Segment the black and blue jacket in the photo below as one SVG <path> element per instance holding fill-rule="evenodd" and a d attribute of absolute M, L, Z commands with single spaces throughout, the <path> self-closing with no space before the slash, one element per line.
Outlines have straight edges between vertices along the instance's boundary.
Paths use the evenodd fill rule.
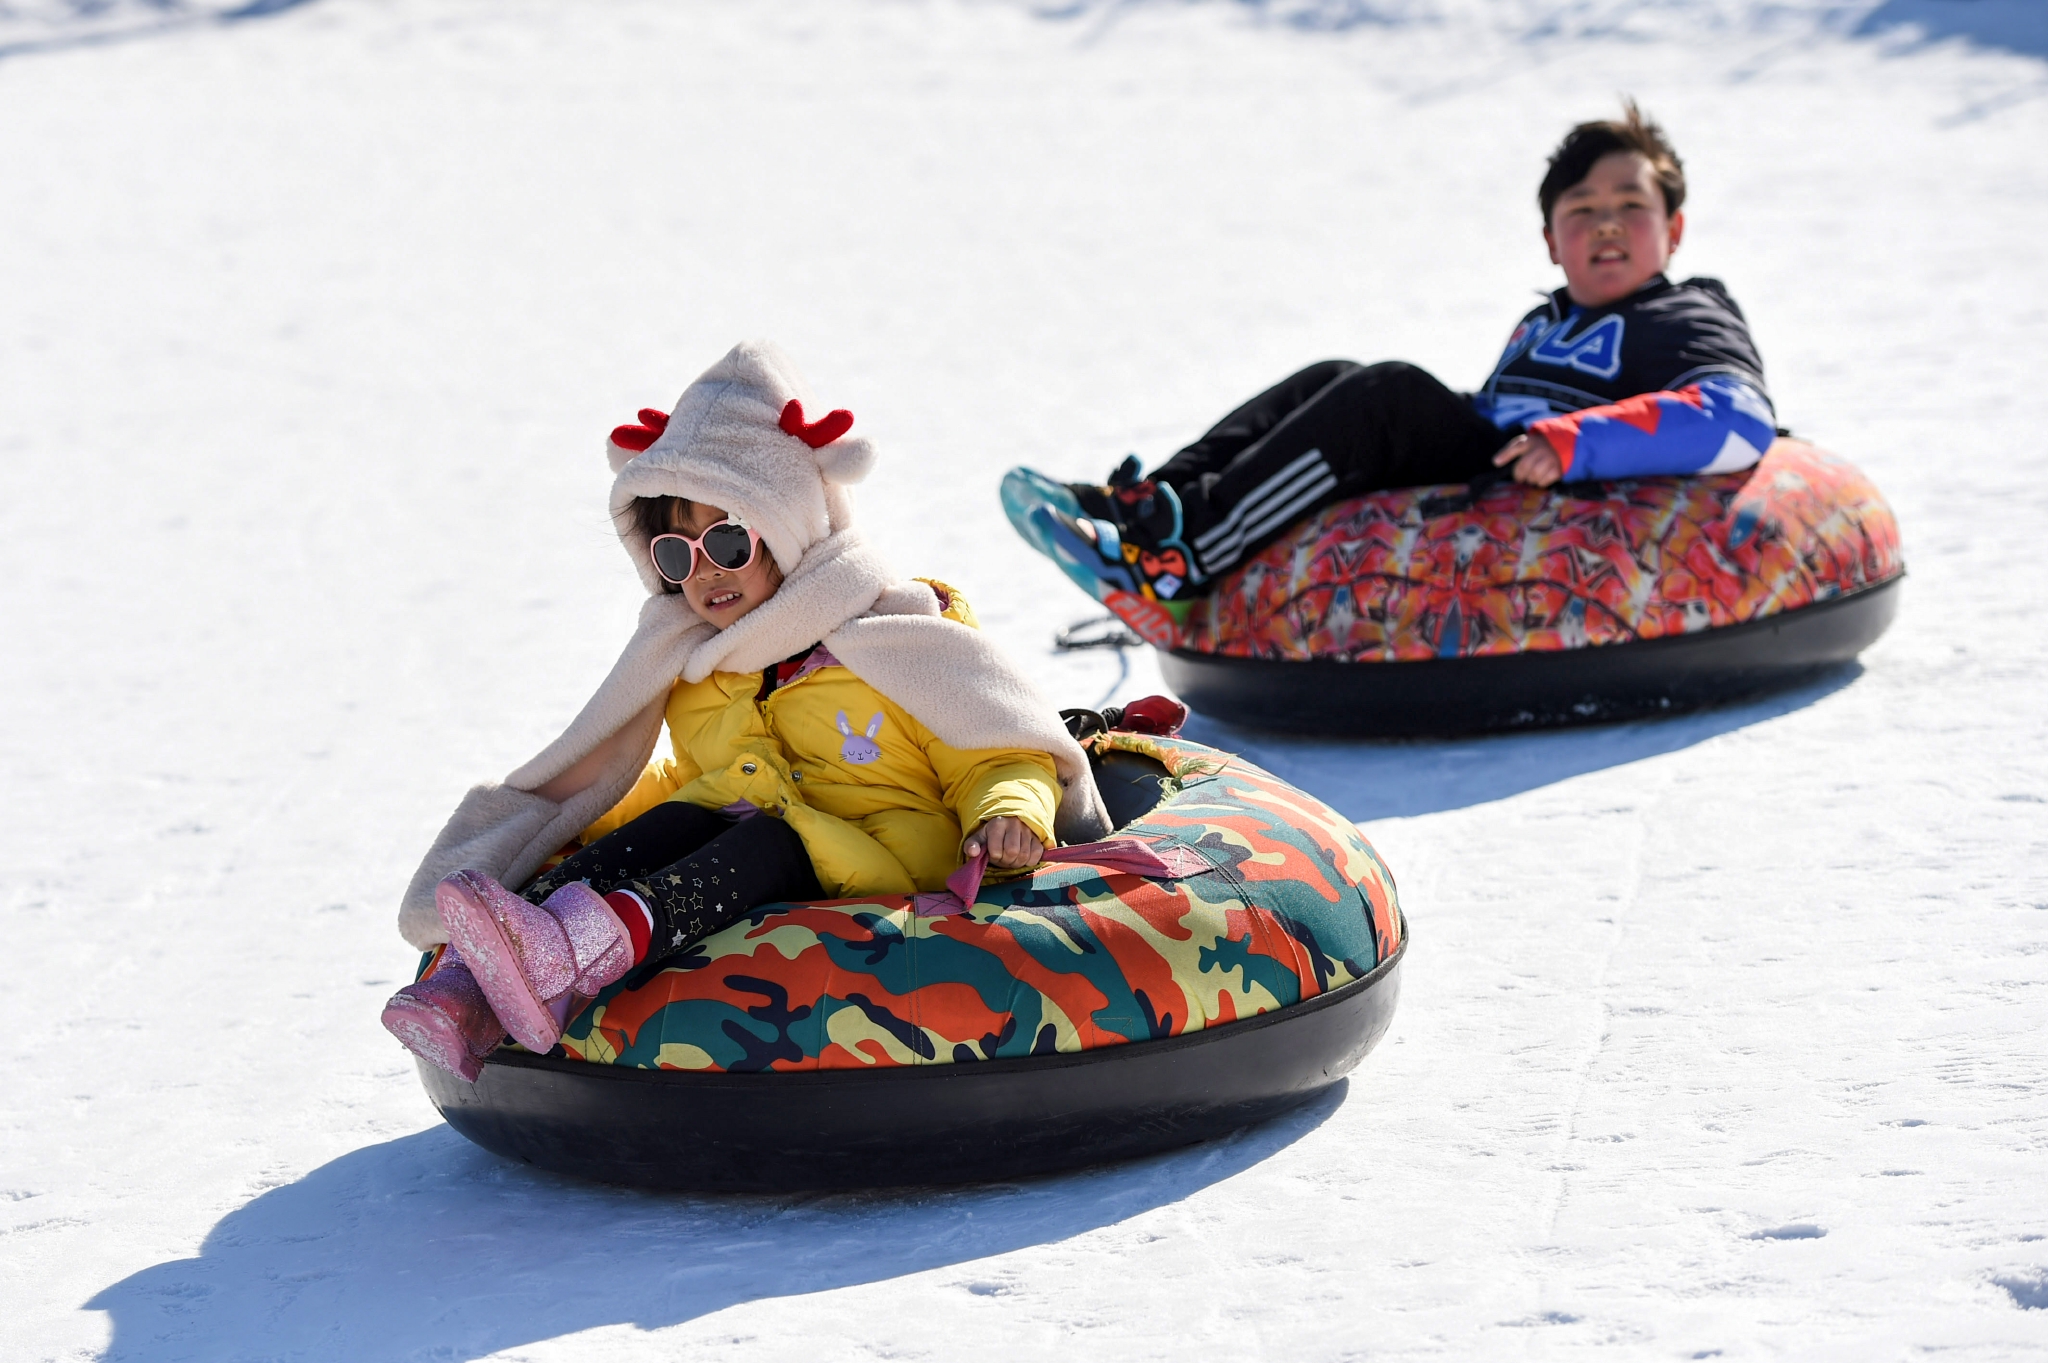
<path fill-rule="evenodd" d="M 1728 472 L 1754 465 L 1775 436 L 1776 418 L 1763 378 L 1762 364 L 1740 310 L 1718 279 L 1694 278 L 1676 284 L 1661 274 L 1626 299 L 1592 310 L 1573 303 L 1562 288 L 1520 321 L 1487 383 L 1470 399 L 1479 412 L 1504 430 L 1524 428 L 1547 437 L 1564 463 L 1564 478 L 1576 480 Z"/>

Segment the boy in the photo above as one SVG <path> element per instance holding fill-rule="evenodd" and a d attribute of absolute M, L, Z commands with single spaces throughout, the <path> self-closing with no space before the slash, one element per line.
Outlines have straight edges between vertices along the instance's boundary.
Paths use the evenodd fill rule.
<path fill-rule="evenodd" d="M 1522 483 L 1725 472 L 1754 465 L 1775 435 L 1774 413 L 1743 315 L 1718 279 L 1668 280 L 1664 272 L 1684 233 L 1682 164 L 1660 128 L 1627 101 L 1623 120 L 1580 123 L 1558 145 L 1539 190 L 1546 242 L 1567 283 L 1521 320 L 1483 388 L 1458 395 L 1412 364 L 1321 361 L 1255 397 L 1145 478 L 1130 455 L 1104 485 L 1070 484 L 1031 513 L 1043 534 L 1110 586 L 1174 603 L 1207 594 L 1216 581 L 1308 515 L 1337 501 L 1388 488 L 1469 481 L 1501 466 Z"/>

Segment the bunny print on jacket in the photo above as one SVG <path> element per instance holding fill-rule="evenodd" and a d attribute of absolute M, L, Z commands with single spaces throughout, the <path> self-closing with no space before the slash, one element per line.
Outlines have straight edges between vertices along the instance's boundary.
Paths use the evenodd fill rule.
<path fill-rule="evenodd" d="M 845 711 L 839 710 L 836 717 L 838 730 L 845 740 L 841 743 L 840 757 L 846 762 L 852 764 L 867 764 L 879 760 L 882 752 L 873 740 L 882 726 L 884 715 L 879 711 L 875 713 L 868 724 L 864 736 L 854 734 Z"/>

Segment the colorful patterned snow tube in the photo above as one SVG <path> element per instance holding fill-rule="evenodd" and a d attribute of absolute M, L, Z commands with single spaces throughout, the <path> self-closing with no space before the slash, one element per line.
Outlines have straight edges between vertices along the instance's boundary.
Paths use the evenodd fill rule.
<path fill-rule="evenodd" d="M 1354 825 L 1330 808 L 1244 761 L 1184 740 L 1113 733 L 1094 739 L 1099 784 L 1125 836 L 1173 853 L 1182 873 L 1162 881 L 1075 864 L 985 885 L 965 914 L 921 917 L 911 897 L 782 905 L 756 912 L 645 979 L 628 977 L 570 1022 L 560 1052 L 544 1057 L 502 1048 L 473 1087 L 422 1064 L 427 1090 L 451 1124 L 484 1147 L 563 1172 L 642 1186 L 743 1189 L 880 1185 L 1007 1177 L 1157 1151 L 1202 1139 L 1298 1104 L 1339 1079 L 1374 1045 L 1392 1018 L 1405 935 L 1392 877 Z"/>
<path fill-rule="evenodd" d="M 1790 683 L 1853 658 L 1891 622 L 1903 568 L 1896 520 L 1878 490 L 1849 462 L 1805 443 L 1780 438 L 1752 470 L 1714 477 L 1645 479 L 1533 489 L 1509 482 L 1396 490 L 1336 504 L 1311 517 L 1178 615 L 1159 603 L 1114 591 L 1102 600 L 1161 652 L 1165 679 L 1193 709 L 1248 726 L 1369 735 L 1467 732 L 1665 713 Z"/>

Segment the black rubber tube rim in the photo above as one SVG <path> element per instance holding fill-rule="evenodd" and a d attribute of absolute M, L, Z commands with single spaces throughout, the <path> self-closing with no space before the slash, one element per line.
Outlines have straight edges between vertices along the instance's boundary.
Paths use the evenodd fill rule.
<path fill-rule="evenodd" d="M 419 1069 L 430 1099 L 458 1133 L 502 1156 L 589 1180 L 675 1190 L 760 1192 L 966 1182 L 1031 1175 L 1161 1152 L 1220 1135 L 1296 1107 L 1345 1077 L 1390 1027 L 1408 942 L 1405 919 L 1395 952 L 1358 981 L 1284 1008 L 1192 1033 L 1077 1053 L 871 1070 L 745 1074 L 650 1071 L 507 1051 L 491 1057 L 474 1087 L 421 1061 Z M 1060 1105 L 1060 1093 L 1078 1077 L 1132 1072 L 1135 1066 L 1185 1084 L 1173 1102 L 1131 1105 L 1122 1113 L 1100 1102 Z M 1266 1061 L 1241 1065 L 1236 1096 L 1218 1100 L 1212 1081 L 1231 1070 L 1228 1057 L 1276 1040 L 1275 1030 L 1304 1024 L 1326 1036 L 1323 1055 L 1295 1054 L 1292 1080 Z M 722 1145 L 698 1132 L 634 1128 L 629 1121 L 635 1102 L 678 1109 L 702 1127 L 721 1127 Z M 900 1114 L 901 1159 L 876 1158 L 876 1103 Z M 762 1102 L 813 1115 L 811 1128 L 746 1120 L 748 1106 Z M 847 1145 L 844 1103 L 851 1100 L 868 1147 Z M 1043 1115 L 1027 1129 L 990 1111 L 1035 1106 Z M 1315 1023 L 1334 1010 L 1345 1015 L 1333 1029 Z"/>
<path fill-rule="evenodd" d="M 1207 716 L 1251 728 L 1357 737 L 1439 736 L 1601 722 L 1683 712 L 1796 684 L 1821 671 L 1850 661 L 1889 627 L 1897 609 L 1902 572 L 1879 584 L 1791 611 L 1693 633 L 1566 650 L 1532 650 L 1516 654 L 1391 662 L 1244 658 L 1187 650 L 1162 651 L 1159 661 L 1166 681 L 1191 708 Z"/>

